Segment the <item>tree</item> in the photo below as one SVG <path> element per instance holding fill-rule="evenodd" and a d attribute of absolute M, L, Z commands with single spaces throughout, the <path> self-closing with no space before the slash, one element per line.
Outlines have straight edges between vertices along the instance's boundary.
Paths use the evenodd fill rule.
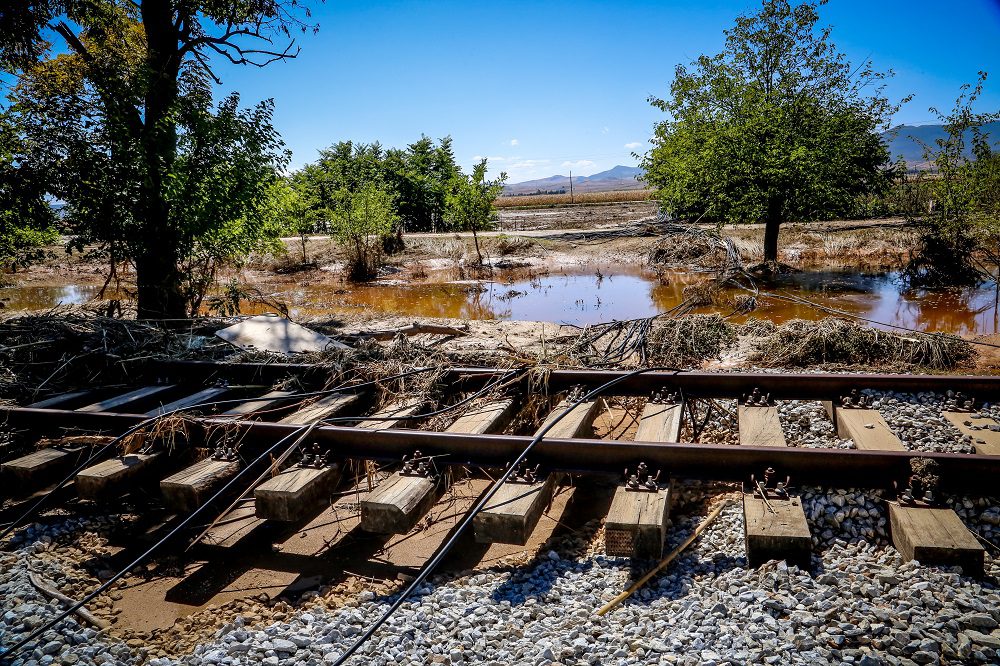
<path fill-rule="evenodd" d="M 473 173 L 467 177 L 458 176 L 453 192 L 449 195 L 446 219 L 454 229 L 473 232 L 478 264 L 482 264 L 483 260 L 477 232 L 492 228 L 496 215 L 495 201 L 501 194 L 507 177 L 507 173 L 501 173 L 497 180 L 486 180 L 487 162 L 484 158 L 473 167 Z"/>
<path fill-rule="evenodd" d="M 15 124 L 15 116 L 5 111 L 0 111 L 0 269 L 11 270 L 23 266 L 40 257 L 43 246 L 56 241 L 55 215 L 47 199 L 44 184 L 39 174 L 28 166 L 19 162 L 18 156 L 24 152 L 22 136 Z"/>
<path fill-rule="evenodd" d="M 711 220 L 765 222 L 764 258 L 769 268 L 775 268 L 780 224 L 789 218 L 812 219 L 845 214 L 859 195 L 881 191 L 891 183 L 893 171 L 879 133 L 896 109 L 884 96 L 881 82 L 890 74 L 876 73 L 869 60 L 854 68 L 830 41 L 830 28 L 818 28 L 820 1 L 793 5 L 787 0 L 765 0 L 759 13 L 738 17 L 733 27 L 725 32 L 725 46 L 721 54 L 700 57 L 689 66 L 677 66 L 669 99 L 650 98 L 650 103 L 670 115 L 654 127 L 653 147 L 643 160 L 647 181 L 658 189 L 658 198 L 667 210 Z"/>
<path fill-rule="evenodd" d="M 188 90 L 206 87 L 207 81 L 221 82 L 210 67 L 210 57 L 223 57 L 233 64 L 264 66 L 273 61 L 295 57 L 298 52 L 290 35 L 292 30 L 310 28 L 298 14 L 307 12 L 297 0 L 84 0 L 12 0 L 0 15 L 0 72 L 18 73 L 70 62 L 62 71 L 72 74 L 65 89 L 56 86 L 49 90 L 85 135 L 90 129 L 87 123 L 99 117 L 109 151 L 97 165 L 80 169 L 80 173 L 129 165 L 117 174 L 126 179 L 118 189 L 130 192 L 112 202 L 116 213 L 125 208 L 134 224 L 129 258 L 135 265 L 140 318 L 179 318 L 185 315 L 181 248 L 189 231 L 184 228 L 185 216 L 177 199 L 172 196 L 179 155 L 181 106 Z M 68 55 L 51 56 L 52 40 L 59 38 Z M 285 40 L 285 48 L 272 46 L 278 40 Z M 77 103 L 69 98 L 76 94 L 84 97 Z"/>
<path fill-rule="evenodd" d="M 1000 153 L 993 148 L 1000 140 L 982 131 L 982 127 L 1000 118 L 1000 113 L 977 113 L 972 108 L 981 94 L 988 74 L 981 72 L 975 85 L 964 85 L 953 109 L 947 115 L 934 108 L 929 109 L 941 120 L 945 134 L 931 145 L 923 144 L 924 159 L 934 166 L 935 177 L 928 180 L 933 192 L 934 208 L 919 219 L 924 227 L 920 250 L 905 267 L 904 276 L 913 286 L 932 287 L 976 284 L 991 274 L 981 267 L 980 258 L 985 257 L 1000 275 Z M 972 156 L 968 158 L 970 143 Z"/>
<path fill-rule="evenodd" d="M 347 253 L 347 272 L 350 279 L 361 281 L 373 279 L 377 276 L 383 254 L 383 238 L 392 233 L 398 222 L 393 195 L 383 184 L 366 183 L 353 192 L 340 192 L 338 198 L 339 203 L 333 212 L 337 238 Z"/>

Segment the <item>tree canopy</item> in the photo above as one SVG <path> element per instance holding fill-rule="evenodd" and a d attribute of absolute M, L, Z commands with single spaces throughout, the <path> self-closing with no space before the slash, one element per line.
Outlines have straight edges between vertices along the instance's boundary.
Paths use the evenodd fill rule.
<path fill-rule="evenodd" d="M 880 134 L 896 108 L 884 96 L 882 82 L 888 74 L 875 71 L 869 60 L 855 67 L 832 44 L 830 28 L 819 28 L 819 8 L 824 2 L 791 3 L 787 0 L 765 0 L 757 13 L 738 17 L 733 27 L 725 31 L 724 51 L 677 67 L 668 99 L 650 98 L 650 103 L 669 115 L 655 126 L 652 149 L 643 160 L 648 182 L 656 188 L 663 207 L 676 213 L 713 221 L 765 222 L 765 261 L 776 262 L 779 225 L 786 219 L 813 219 L 846 214 L 861 194 L 883 191 L 894 174 Z"/>
<path fill-rule="evenodd" d="M 213 109 L 210 86 L 220 81 L 211 67 L 211 57 L 222 57 L 235 64 L 260 66 L 298 54 L 291 32 L 309 29 L 307 8 L 297 0 L 238 0 L 220 3 L 210 0 L 12 0 L 0 15 L 0 70 L 16 80 L 10 112 L 18 116 L 28 140 L 26 154 L 17 161 L 44 171 L 52 192 L 65 200 L 81 238 L 106 242 L 112 258 L 135 266 L 139 316 L 177 319 L 186 315 L 193 293 L 188 273 L 206 247 L 230 246 L 234 227 L 259 237 L 257 209 L 285 156 L 270 121 L 270 101 L 247 111 L 238 110 L 238 97 L 230 97 Z"/>
<path fill-rule="evenodd" d="M 450 137 L 445 137 L 436 143 L 428 137 L 422 137 L 404 149 L 385 149 L 378 143 L 367 144 L 342 141 L 320 151 L 319 160 L 305 166 L 292 175 L 292 181 L 303 196 L 308 216 L 317 229 L 324 229 L 336 214 L 336 210 L 348 200 L 350 195 L 368 184 L 379 184 L 394 193 L 399 220 L 407 231 L 430 231 L 443 229 L 447 197 L 453 190 L 462 173 L 455 160 Z"/>

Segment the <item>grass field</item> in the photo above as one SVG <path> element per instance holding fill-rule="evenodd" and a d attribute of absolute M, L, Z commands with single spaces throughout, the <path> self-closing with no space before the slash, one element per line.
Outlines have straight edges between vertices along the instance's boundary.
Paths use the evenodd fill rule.
<path fill-rule="evenodd" d="M 568 194 L 550 194 L 500 197 L 496 202 L 497 208 L 509 208 L 555 206 L 573 204 L 611 203 L 649 200 L 653 198 L 654 190 L 625 190 L 602 192 L 590 192 L 578 193 L 572 196 Z"/>

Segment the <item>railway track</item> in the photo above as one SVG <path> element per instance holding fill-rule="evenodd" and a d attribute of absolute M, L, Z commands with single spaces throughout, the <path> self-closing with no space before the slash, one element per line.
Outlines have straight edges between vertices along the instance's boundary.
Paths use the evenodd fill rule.
<path fill-rule="evenodd" d="M 779 558 L 807 566 L 816 537 L 796 489 L 804 485 L 882 490 L 894 544 L 905 557 L 927 564 L 960 564 L 967 575 L 981 575 L 990 544 L 971 532 L 942 500 L 946 493 L 968 496 L 996 494 L 1000 481 L 1000 427 L 980 405 L 1000 399 L 1000 379 L 979 376 L 737 373 L 554 370 L 541 377 L 504 369 L 455 367 L 440 374 L 441 394 L 376 403 L 372 383 L 294 393 L 270 388 L 292 375 L 300 384 L 322 386 L 328 371 L 309 366 L 174 362 L 151 367 L 149 383 L 128 387 L 102 387 L 50 397 L 29 405 L 0 407 L 0 417 L 11 429 L 49 438 L 50 446 L 2 460 L 5 493 L 13 498 L 0 519 L 11 532 L 53 506 L 116 502 L 127 493 L 140 494 L 156 518 L 128 553 L 147 558 L 194 549 L 203 558 L 226 558 L 258 547 L 304 570 L 316 569 L 308 559 L 337 557 L 338 548 L 351 548 L 348 533 L 375 535 L 404 553 L 406 536 L 438 524 L 439 544 L 458 536 L 455 517 L 468 518 L 468 537 L 484 549 L 500 544 L 522 545 L 531 541 L 542 516 L 565 499 L 562 489 L 596 484 L 604 489 L 605 548 L 608 555 L 658 559 L 669 539 L 671 502 L 676 485 L 686 479 L 734 483 L 742 496 L 746 552 L 751 565 Z M 909 450 L 871 401 L 881 392 L 939 393 L 942 416 L 972 454 Z M 784 400 L 820 401 L 840 437 L 852 440 L 853 449 L 802 448 L 784 434 L 777 405 Z M 699 441 L 701 414 L 723 399 L 731 402 L 737 420 L 736 445 Z M 597 438 L 593 423 L 618 400 L 630 401 L 632 423 L 623 439 Z M 542 385 L 552 410 L 531 426 L 523 413 Z M 449 496 L 460 483 L 468 496 L 464 504 Z M 406 571 L 421 572 L 421 558 L 412 558 Z M 433 417 L 448 425 L 436 430 L 424 429 Z M 340 513 L 353 508 L 347 531 Z M 595 387 L 614 382 L 608 390 L 591 396 Z M 309 535 L 299 545 L 289 535 Z M 453 516 L 440 509 L 447 499 Z"/>

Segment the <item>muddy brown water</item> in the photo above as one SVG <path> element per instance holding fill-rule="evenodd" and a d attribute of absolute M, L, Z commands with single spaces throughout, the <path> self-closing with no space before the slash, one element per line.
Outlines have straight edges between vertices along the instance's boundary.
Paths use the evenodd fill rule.
<path fill-rule="evenodd" d="M 292 316 L 310 316 L 337 313 L 380 313 L 419 317 L 545 321 L 583 325 L 612 320 L 645 317 L 674 308 L 684 299 L 684 288 L 705 279 L 701 274 L 671 270 L 660 277 L 642 267 L 625 265 L 589 265 L 547 270 L 529 269 L 498 271 L 488 280 L 457 280 L 454 271 L 435 271 L 420 279 L 388 280 L 357 286 L 343 283 L 337 274 L 331 272 L 328 278 L 257 285 L 266 295 L 289 306 Z M 993 283 L 974 288 L 931 291 L 905 288 L 894 272 L 869 274 L 842 270 L 815 270 L 790 274 L 771 282 L 759 284 L 758 308 L 751 315 L 780 323 L 792 319 L 820 319 L 829 314 L 804 304 L 779 300 L 776 296 L 798 297 L 875 321 L 922 330 L 969 335 L 998 333 L 1000 326 Z M 100 286 L 82 284 L 13 286 L 0 289 L 0 297 L 8 310 L 50 309 L 60 304 L 82 304 L 96 297 Z M 699 308 L 698 312 L 732 313 L 738 289 L 727 289 L 715 305 Z M 260 311 L 261 306 L 247 305 L 246 312 Z"/>

